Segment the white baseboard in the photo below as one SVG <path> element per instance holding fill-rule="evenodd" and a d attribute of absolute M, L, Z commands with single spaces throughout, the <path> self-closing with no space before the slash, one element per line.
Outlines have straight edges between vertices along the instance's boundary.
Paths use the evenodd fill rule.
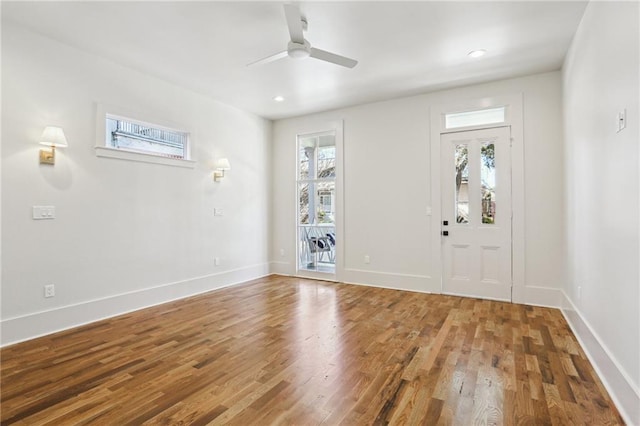
<path fill-rule="evenodd" d="M 602 340 L 582 315 L 563 290 L 562 294 L 563 298 L 561 311 L 597 373 L 620 412 L 627 425 L 640 425 L 640 390 L 633 383 L 628 375 Z"/>
<path fill-rule="evenodd" d="M 430 276 L 426 275 L 407 274 L 381 271 L 374 271 L 351 268 L 347 268 L 336 278 L 339 282 L 385 288 L 419 292 L 441 294 L 442 290 L 440 283 L 435 280 Z M 551 287 L 514 285 L 513 290 L 513 303 L 519 303 L 536 306 L 558 308 L 562 307 L 563 294 L 560 289 Z M 273 274 L 288 276 L 295 276 L 296 272 L 290 262 L 271 261 L 269 270 Z M 320 274 L 317 279 L 324 279 Z"/>
<path fill-rule="evenodd" d="M 440 293 L 441 289 L 439 283 L 434 283 L 431 277 L 427 275 L 420 275 L 404 274 L 389 272 L 374 271 L 346 268 L 338 280 L 350 284 L 356 284 L 400 290 L 428 293 Z"/>
<path fill-rule="evenodd" d="M 5 319 L 0 322 L 1 334 L 0 346 L 4 346 L 46 335 L 130 312 L 241 283 L 269 275 L 269 265 L 265 263 L 245 267 L 177 282 L 170 283 L 116 295 L 16 317 Z"/>
<path fill-rule="evenodd" d="M 439 283 L 434 287 L 433 281 L 431 277 L 427 275 L 418 275 L 376 271 L 372 271 L 349 268 L 346 268 L 334 278 L 339 282 L 392 289 L 429 293 L 438 293 L 441 291 Z M 298 276 L 294 266 L 291 262 L 275 261 L 269 262 L 269 271 L 273 274 L 287 276 Z M 327 280 L 327 274 L 305 271 L 301 275 L 307 278 L 323 280 Z M 333 280 L 333 274 L 330 279 Z"/>
<path fill-rule="evenodd" d="M 556 308 L 561 308 L 562 304 L 563 296 L 561 289 L 557 288 L 526 285 L 513 285 L 512 303 L 518 303 L 537 306 Z"/>
<path fill-rule="evenodd" d="M 269 269 L 272 274 L 283 275 L 288 276 L 293 275 L 295 271 L 294 271 L 291 262 L 275 261 L 270 261 L 269 264 Z"/>

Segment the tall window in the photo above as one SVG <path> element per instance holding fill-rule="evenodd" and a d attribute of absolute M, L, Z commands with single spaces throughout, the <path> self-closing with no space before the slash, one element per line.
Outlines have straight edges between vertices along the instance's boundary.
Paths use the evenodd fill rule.
<path fill-rule="evenodd" d="M 336 155 L 335 132 L 326 133 L 300 136 L 298 140 L 298 174 L 297 185 L 298 201 L 299 269 L 334 273 L 335 269 L 335 217 Z"/>

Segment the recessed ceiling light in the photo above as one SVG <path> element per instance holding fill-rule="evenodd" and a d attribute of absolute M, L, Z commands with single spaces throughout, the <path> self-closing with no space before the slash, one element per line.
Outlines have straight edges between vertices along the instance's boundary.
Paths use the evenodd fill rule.
<path fill-rule="evenodd" d="M 468 56 L 472 58 L 478 58 L 483 56 L 486 54 L 486 50 L 482 49 L 478 49 L 480 50 L 474 50 L 468 53 Z"/>
<path fill-rule="evenodd" d="M 282 96 L 276 96 L 272 99 L 277 102 L 282 102 L 284 101 L 284 97 Z"/>

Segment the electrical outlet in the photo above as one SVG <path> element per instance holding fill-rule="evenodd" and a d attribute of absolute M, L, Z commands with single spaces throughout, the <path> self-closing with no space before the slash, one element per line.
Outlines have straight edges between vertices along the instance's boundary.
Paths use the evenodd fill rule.
<path fill-rule="evenodd" d="M 370 264 L 370 257 L 369 255 L 365 255 L 364 258 L 364 263 L 366 264 Z"/>
<path fill-rule="evenodd" d="M 51 285 L 45 285 L 44 288 L 44 297 L 46 298 L 50 298 L 55 296 L 55 287 L 52 283 Z"/>
<path fill-rule="evenodd" d="M 223 209 L 219 208 L 214 208 L 214 216 L 223 216 L 224 214 Z"/>
<path fill-rule="evenodd" d="M 219 266 L 220 264 L 220 258 L 218 257 L 214 257 L 214 264 L 215 266 Z"/>
<path fill-rule="evenodd" d="M 285 256 L 285 250 L 281 248 L 280 251 L 280 256 L 283 257 Z"/>

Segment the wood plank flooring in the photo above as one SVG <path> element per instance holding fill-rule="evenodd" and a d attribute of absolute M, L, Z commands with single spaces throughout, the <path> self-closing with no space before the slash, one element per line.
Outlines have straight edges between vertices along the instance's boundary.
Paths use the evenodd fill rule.
<path fill-rule="evenodd" d="M 1 349 L 1 424 L 56 425 L 224 424 L 369 425 L 401 424 L 502 425 L 605 425 L 624 424 L 615 407 L 558 310 L 468 298 L 424 294 L 275 276 L 136 312 Z"/>

